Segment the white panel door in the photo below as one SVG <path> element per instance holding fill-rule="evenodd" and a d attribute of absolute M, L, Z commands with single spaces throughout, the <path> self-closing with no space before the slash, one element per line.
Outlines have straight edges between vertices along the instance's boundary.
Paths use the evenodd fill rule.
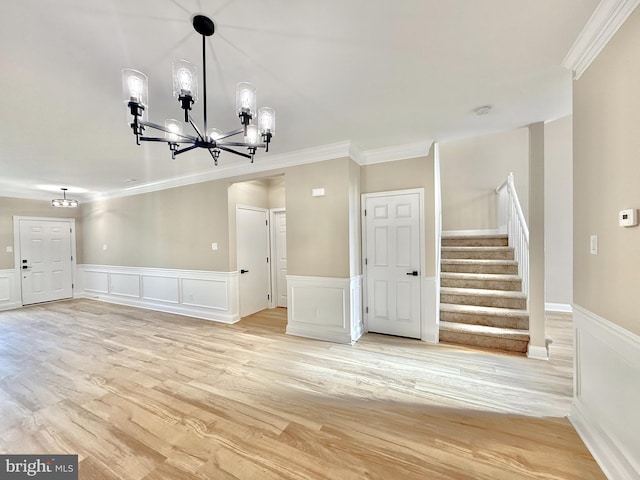
<path fill-rule="evenodd" d="M 264 209 L 238 206 L 236 212 L 238 268 L 240 272 L 239 288 L 240 302 L 240 316 L 244 317 L 267 308 L 269 300 L 269 281 L 270 277 L 269 256 L 269 240 L 268 211 Z"/>
<path fill-rule="evenodd" d="M 69 298 L 73 297 L 72 288 L 71 229 L 71 221 L 20 220 L 19 227 L 21 264 L 22 302 L 25 305 Z"/>
<path fill-rule="evenodd" d="M 276 307 L 287 307 L 287 286 L 286 282 L 287 266 L 286 233 L 286 214 L 283 210 L 274 214 L 274 242 L 272 260 L 275 265 L 275 277 L 274 281 L 275 287 L 274 291 Z"/>
<path fill-rule="evenodd" d="M 420 197 L 418 193 L 404 193 L 385 196 L 372 196 L 365 199 L 365 218 L 366 238 L 365 267 L 367 291 L 367 306 L 368 331 L 406 337 L 421 338 L 420 268 L 421 264 Z"/>

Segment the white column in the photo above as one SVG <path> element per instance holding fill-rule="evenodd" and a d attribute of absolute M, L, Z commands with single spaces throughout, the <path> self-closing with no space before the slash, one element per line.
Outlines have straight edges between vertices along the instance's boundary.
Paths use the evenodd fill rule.
<path fill-rule="evenodd" d="M 530 329 L 530 340 L 528 350 L 528 357 L 542 359 L 548 359 L 548 352 L 546 346 L 545 323 L 545 281 L 544 224 L 544 122 L 540 122 L 529 125 L 529 242 L 530 284 L 529 299 Z"/>

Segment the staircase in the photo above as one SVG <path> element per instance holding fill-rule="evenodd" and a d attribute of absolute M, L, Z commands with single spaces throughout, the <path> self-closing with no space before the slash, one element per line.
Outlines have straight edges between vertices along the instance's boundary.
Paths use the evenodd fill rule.
<path fill-rule="evenodd" d="M 440 337 L 441 342 L 469 345 L 521 353 L 526 352 L 529 340 L 529 320 L 526 295 L 522 291 L 522 280 L 518 275 L 518 263 L 514 259 L 514 250 L 508 246 L 508 235 L 473 235 L 465 236 L 444 234 L 442 238 L 441 258 Z"/>

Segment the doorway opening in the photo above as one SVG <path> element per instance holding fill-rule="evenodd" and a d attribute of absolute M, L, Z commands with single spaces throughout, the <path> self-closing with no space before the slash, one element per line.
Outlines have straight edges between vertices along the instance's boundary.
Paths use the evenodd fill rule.
<path fill-rule="evenodd" d="M 286 236 L 285 181 L 284 174 L 252 180 L 233 183 L 228 188 L 230 251 L 231 269 L 239 272 L 239 294 L 241 318 L 268 308 L 287 307 L 286 268 Z"/>

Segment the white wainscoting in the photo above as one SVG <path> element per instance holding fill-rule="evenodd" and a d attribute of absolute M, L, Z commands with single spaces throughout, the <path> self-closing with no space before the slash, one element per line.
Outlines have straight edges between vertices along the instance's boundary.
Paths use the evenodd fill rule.
<path fill-rule="evenodd" d="M 421 297 L 422 313 L 421 340 L 425 342 L 435 344 L 439 343 L 439 320 L 440 314 L 439 310 L 440 306 L 439 297 L 440 288 L 439 279 L 435 277 L 424 277 L 421 282 L 422 292 Z"/>
<path fill-rule="evenodd" d="M 14 269 L 2 269 L 0 272 L 0 310 L 6 310 L 20 307 L 22 306 L 21 299 L 20 276 L 18 271 Z"/>
<path fill-rule="evenodd" d="M 579 306 L 574 304 L 575 361 L 574 366 L 574 399 L 570 420 L 609 479 L 640 479 L 640 442 L 637 437 L 640 427 L 640 337 Z"/>
<path fill-rule="evenodd" d="M 96 298 L 100 300 L 227 323 L 233 323 L 239 320 L 239 304 L 238 273 L 131 267 L 92 265 L 77 265 L 76 297 Z"/>
<path fill-rule="evenodd" d="M 363 328 L 361 290 L 362 280 L 361 276 L 348 278 L 309 277 L 305 276 L 287 275 L 288 305 L 288 322 L 286 332 L 293 335 L 346 344 L 352 344 L 363 334 Z"/>

